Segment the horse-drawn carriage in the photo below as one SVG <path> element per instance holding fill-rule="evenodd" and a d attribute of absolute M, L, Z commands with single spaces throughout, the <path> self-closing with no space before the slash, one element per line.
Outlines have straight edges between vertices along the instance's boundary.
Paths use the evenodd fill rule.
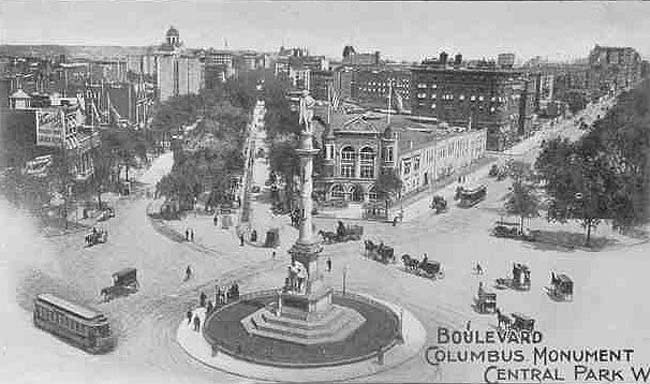
<path fill-rule="evenodd" d="M 511 288 L 517 290 L 530 290 L 531 281 L 530 280 L 530 270 L 525 264 L 513 263 L 512 278 L 497 278 L 495 281 L 495 287 L 498 289 L 504 289 Z"/>
<path fill-rule="evenodd" d="M 444 272 L 439 262 L 430 260 L 425 256 L 421 262 L 416 259 L 411 257 L 407 254 L 404 254 L 402 257 L 406 272 L 433 279 L 444 279 Z"/>
<path fill-rule="evenodd" d="M 505 179 L 507 177 L 508 173 L 508 167 L 506 166 L 498 166 L 497 164 L 493 164 L 488 173 L 489 178 L 490 177 L 494 177 L 498 180 L 496 181 L 501 181 Z"/>
<path fill-rule="evenodd" d="M 487 291 L 483 289 L 482 282 L 479 285 L 477 297 L 474 300 L 474 307 L 477 312 L 482 314 L 489 313 L 495 313 L 497 308 L 497 293 Z"/>
<path fill-rule="evenodd" d="M 432 201 L 430 205 L 430 208 L 434 210 L 436 214 L 439 214 L 447 211 L 447 203 L 446 199 L 442 196 L 438 195 L 434 195 L 436 196 L 433 196 Z"/>
<path fill-rule="evenodd" d="M 363 235 L 364 230 L 363 226 L 357 225 L 344 225 L 342 221 L 339 221 L 336 232 L 330 232 L 321 230 L 318 232 L 321 236 L 325 244 L 329 244 L 334 243 L 350 241 L 356 241 L 360 240 Z"/>
<path fill-rule="evenodd" d="M 477 204 L 481 201 L 484 200 L 487 194 L 487 185 L 481 185 L 477 187 L 472 189 L 468 189 L 462 186 L 458 186 L 454 198 L 455 200 L 459 200 L 458 206 L 463 207 L 471 207 Z"/>
<path fill-rule="evenodd" d="M 553 272 L 551 272 L 551 286 L 547 288 L 547 293 L 554 299 L 558 301 L 572 301 L 573 295 L 573 283 L 571 279 L 565 274 L 561 274 L 557 275 Z"/>
<path fill-rule="evenodd" d="M 139 288 L 139 284 L 137 280 L 137 270 L 134 268 L 126 268 L 117 272 L 112 275 L 113 285 L 102 289 L 100 293 L 104 302 L 107 302 L 117 297 L 125 296 L 137 292 Z"/>
<path fill-rule="evenodd" d="M 88 247 L 101 243 L 106 243 L 108 237 L 108 233 L 106 230 L 93 228 L 87 235 L 86 233 L 85 240 L 86 244 Z"/>
<path fill-rule="evenodd" d="M 98 221 L 105 221 L 116 216 L 113 208 L 111 207 L 105 206 L 101 211 L 98 217 Z"/>
<path fill-rule="evenodd" d="M 529 316 L 519 313 L 511 313 L 512 318 L 502 313 L 498 308 L 496 311 L 498 323 L 498 328 L 501 329 L 510 330 L 518 332 L 522 331 L 533 332 L 534 330 L 535 320 Z"/>
<path fill-rule="evenodd" d="M 370 240 L 364 240 L 364 245 L 367 258 L 368 257 L 385 264 L 393 263 L 396 261 L 395 256 L 394 248 L 387 246 L 382 242 L 379 244 L 374 243 Z"/>
<path fill-rule="evenodd" d="M 496 237 L 503 238 L 507 238 L 520 239 L 531 242 L 536 240 L 536 235 L 534 231 L 530 231 L 528 228 L 524 228 L 522 232 L 519 223 L 506 222 L 501 220 L 496 222 L 494 227 L 492 231 L 492 235 Z"/>

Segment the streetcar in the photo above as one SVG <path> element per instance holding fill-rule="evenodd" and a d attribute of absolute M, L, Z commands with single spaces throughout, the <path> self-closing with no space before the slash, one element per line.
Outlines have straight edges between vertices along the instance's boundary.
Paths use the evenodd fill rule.
<path fill-rule="evenodd" d="M 112 336 L 108 320 L 102 313 L 70 302 L 51 294 L 40 294 L 34 301 L 33 319 L 35 326 L 49 332 L 73 345 L 93 354 L 109 352 L 114 346 L 114 340 Z"/>

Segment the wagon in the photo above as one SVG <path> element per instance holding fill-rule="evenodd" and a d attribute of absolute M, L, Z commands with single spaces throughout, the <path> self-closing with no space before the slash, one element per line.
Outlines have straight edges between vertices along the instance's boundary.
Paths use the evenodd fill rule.
<path fill-rule="evenodd" d="M 112 275 L 113 285 L 102 289 L 100 293 L 104 302 L 106 302 L 118 297 L 125 296 L 137 292 L 139 289 L 139 283 L 137 280 L 137 270 L 134 268 L 126 268 L 117 272 Z"/>
<path fill-rule="evenodd" d="M 492 292 L 485 291 L 481 285 L 479 285 L 478 293 L 475 299 L 475 307 L 476 311 L 482 314 L 489 313 L 496 313 L 497 305 L 497 294 Z"/>
<path fill-rule="evenodd" d="M 555 273 L 552 273 L 551 278 L 551 286 L 547 288 L 548 294 L 556 300 L 563 301 L 572 301 L 573 293 L 573 283 L 571 279 L 565 274 L 560 274 L 556 276 Z"/>
<path fill-rule="evenodd" d="M 534 329 L 535 320 L 523 314 L 519 313 L 512 313 L 513 321 L 511 328 L 516 331 L 525 331 L 532 332 Z"/>

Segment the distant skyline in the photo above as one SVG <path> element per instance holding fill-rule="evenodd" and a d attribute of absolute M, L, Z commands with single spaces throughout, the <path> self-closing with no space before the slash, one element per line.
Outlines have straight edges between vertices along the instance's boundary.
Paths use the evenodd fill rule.
<path fill-rule="evenodd" d="M 223 48 L 226 40 L 230 49 L 251 49 L 268 52 L 277 51 L 279 47 L 307 47 L 311 53 L 340 59 L 344 45 L 352 44 L 358 52 L 382 51 L 382 56 L 396 60 L 417 60 L 436 55 L 443 49 L 452 55 L 459 52 L 466 58 L 496 57 L 499 52 L 514 52 L 519 62 L 538 55 L 553 60 L 565 60 L 585 57 L 595 44 L 635 47 L 643 55 L 650 53 L 650 4 L 639 2 L 319 2 L 273 2 L 263 1 L 245 2 L 181 1 L 23 1 L 3 0 L 0 4 L 0 44 L 37 44 L 141 46 L 161 43 L 170 24 L 177 28 L 185 45 L 192 48 Z"/>

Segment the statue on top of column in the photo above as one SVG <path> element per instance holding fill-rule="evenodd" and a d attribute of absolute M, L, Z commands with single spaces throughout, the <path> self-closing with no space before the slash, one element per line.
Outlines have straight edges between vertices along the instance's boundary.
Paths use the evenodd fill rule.
<path fill-rule="evenodd" d="M 300 99 L 299 124 L 305 124 L 305 132 L 312 133 L 312 121 L 314 114 L 314 107 L 316 103 L 315 98 L 311 97 L 308 90 L 303 90 L 302 95 Z"/>

